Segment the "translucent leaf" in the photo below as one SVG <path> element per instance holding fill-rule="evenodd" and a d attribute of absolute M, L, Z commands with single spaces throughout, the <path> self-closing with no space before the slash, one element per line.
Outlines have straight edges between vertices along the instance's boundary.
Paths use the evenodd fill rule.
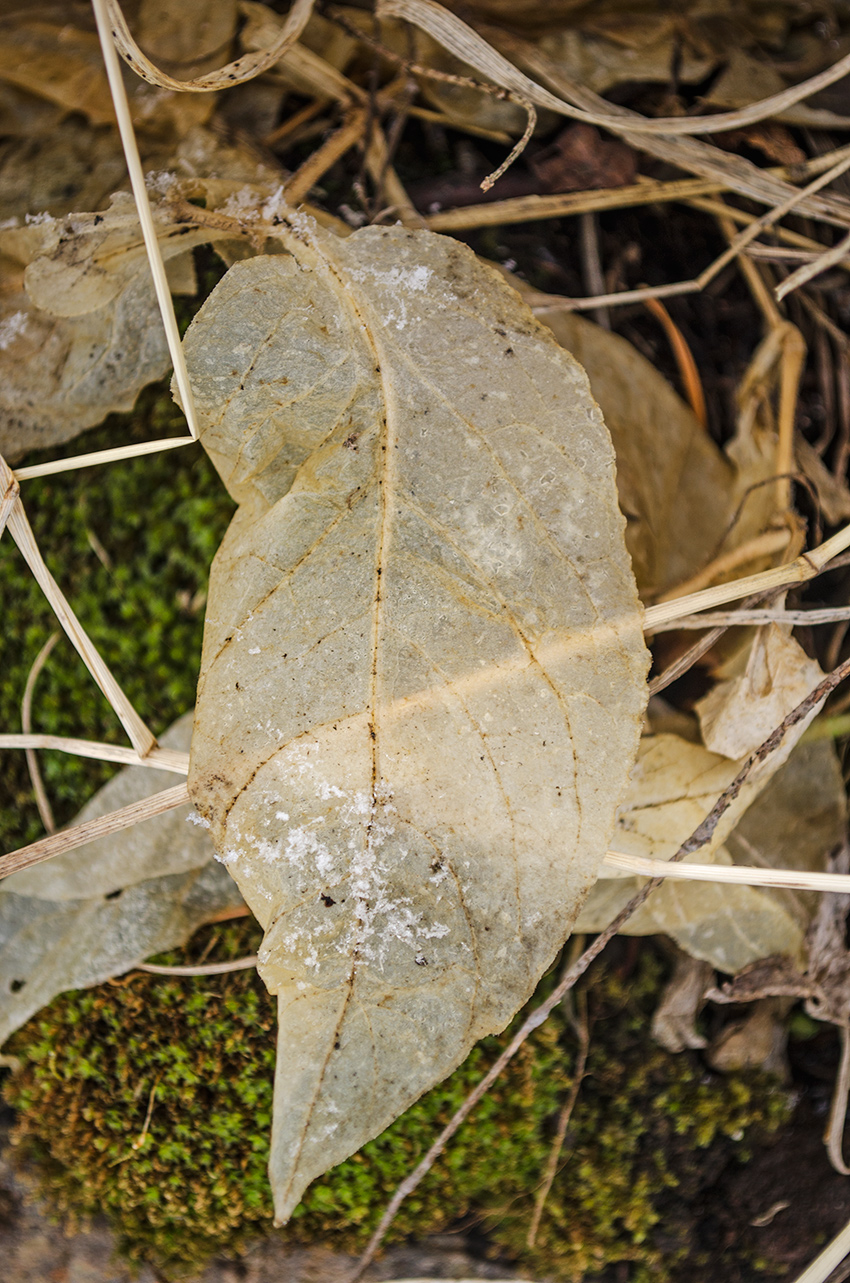
<path fill-rule="evenodd" d="M 756 797 L 759 782 L 746 786 L 713 845 L 689 859 L 803 870 L 825 870 L 828 852 L 842 839 L 846 820 L 846 802 L 838 760 L 830 742 L 798 745 L 788 760 Z M 689 953 L 730 974 L 771 954 L 784 954 L 800 960 L 806 929 L 817 900 L 814 895 L 756 887 L 670 880 L 666 881 L 624 927 L 625 934 L 667 934 Z M 638 763 L 615 832 L 614 847 L 631 853 L 668 859 L 700 820 L 741 765 L 673 735 L 657 735 L 644 738 Z M 598 881 L 581 911 L 575 930 L 601 931 L 643 883 L 643 879 L 606 877 Z"/>
<path fill-rule="evenodd" d="M 603 856 L 636 747 L 647 660 L 615 491 L 612 447 L 582 371 L 500 278 L 459 243 L 425 232 L 370 227 L 342 241 L 296 215 L 283 254 L 235 264 L 188 331 L 186 351 L 206 447 L 240 506 L 212 569 L 189 787 L 219 852 L 265 930 L 260 973 L 279 1000 L 279 1044 L 271 1169 L 278 1218 L 286 1220 L 310 1180 L 353 1152 L 461 1061 L 477 1038 L 504 1027 L 560 948 Z"/>
<path fill-rule="evenodd" d="M 238 890 L 222 868 L 211 860 L 212 848 L 205 828 L 187 822 L 194 812 L 186 805 L 0 881 L 0 1045 L 35 1012 L 64 990 L 98 984 L 155 954 L 185 942 L 201 924 L 243 904 Z M 174 785 L 174 774 L 132 766 L 118 773 L 81 811 L 78 822 L 90 820 Z M 160 740 L 165 747 L 188 750 L 191 731 L 191 714 L 178 721 Z"/>

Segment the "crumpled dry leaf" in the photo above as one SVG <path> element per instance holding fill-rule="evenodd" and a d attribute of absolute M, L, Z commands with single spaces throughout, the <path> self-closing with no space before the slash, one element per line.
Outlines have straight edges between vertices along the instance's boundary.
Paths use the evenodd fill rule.
<path fill-rule="evenodd" d="M 477 1038 L 505 1026 L 561 945 L 603 854 L 635 747 L 647 661 L 613 482 L 613 452 L 582 372 L 494 272 L 454 241 L 426 232 L 371 227 L 340 240 L 298 215 L 283 240 L 293 256 L 261 257 L 232 267 L 190 327 L 185 348 L 205 445 L 240 508 L 213 564 L 189 789 L 220 853 L 266 931 L 259 970 L 279 1001 L 279 1048 L 271 1166 L 277 1216 L 285 1221 L 311 1179 L 352 1153 L 460 1062 Z"/>
<path fill-rule="evenodd" d="M 97 310 L 65 319 L 34 307 L 23 285 L 24 269 L 55 236 L 55 229 L 46 222 L 19 228 L 0 230 L 0 277 L 5 285 L 0 305 L 0 453 L 12 463 L 28 450 L 69 440 L 83 429 L 99 422 L 112 410 L 130 410 L 140 388 L 165 373 L 170 362 L 151 280 L 141 272 L 129 280 L 124 290 Z"/>
<path fill-rule="evenodd" d="M 672 937 L 682 949 L 722 971 L 733 973 L 776 952 L 798 960 L 803 957 L 807 926 L 818 901 L 816 896 L 763 888 L 670 880 L 666 881 L 624 927 L 624 933 L 639 935 L 662 933 Z M 734 831 L 721 824 L 719 841 L 689 859 L 822 871 L 829 851 L 841 839 L 846 821 L 846 801 L 839 765 L 831 742 L 800 744 L 757 797 L 758 780 L 747 783 L 744 805 L 739 800 L 732 807 Z M 613 845 L 624 852 L 666 859 L 696 826 L 740 765 L 674 735 L 646 736 L 615 831 Z M 606 876 L 597 882 L 579 915 L 574 930 L 592 932 L 603 929 L 643 883 L 644 879 Z"/>
<path fill-rule="evenodd" d="M 803 700 L 824 675 L 817 662 L 809 658 L 787 628 L 771 624 L 756 630 L 752 644 L 735 655 L 727 671 L 718 675 L 726 677 L 696 704 L 703 742 L 710 751 L 735 759 L 745 758 L 759 746 L 792 708 Z"/>
<path fill-rule="evenodd" d="M 553 308 L 537 310 L 536 315 L 585 369 L 610 431 L 617 459 L 617 482 L 620 506 L 627 520 L 626 540 L 641 593 L 662 592 L 685 579 L 710 560 L 737 505 L 740 485 L 734 468 L 703 429 L 690 408 L 652 364 L 628 340 L 574 314 Z"/>
<path fill-rule="evenodd" d="M 185 942 L 201 924 L 243 904 L 233 880 L 212 859 L 212 847 L 207 830 L 186 820 L 198 818 L 187 805 L 0 881 L 0 1045 L 34 1013 L 64 990 L 98 984 L 162 951 Z M 174 785 L 173 774 L 132 766 L 118 773 L 82 810 L 76 822 L 90 820 Z M 190 745 L 192 714 L 177 721 L 161 739 L 163 746 L 186 751 Z"/>
<path fill-rule="evenodd" d="M 108 209 L 56 219 L 42 213 L 24 225 L 0 228 L 0 454 L 13 463 L 29 450 L 68 441 L 84 429 L 100 422 L 111 411 L 130 410 L 141 387 L 165 374 L 170 362 L 134 203 L 129 193 L 116 193 Z M 176 222 L 169 202 L 186 192 L 213 190 L 219 203 L 240 196 L 248 174 L 255 181 L 250 193 L 257 210 L 280 197 L 280 182 L 242 148 L 224 146 L 205 130 L 191 130 L 172 156 L 183 173 L 200 175 L 177 182 L 173 175 L 160 176 L 161 193 L 152 210 L 172 291 L 193 291 L 195 281 L 191 253 L 193 246 L 212 242 L 223 247 L 233 231 Z M 212 169 L 222 176 L 211 181 L 201 177 Z"/>

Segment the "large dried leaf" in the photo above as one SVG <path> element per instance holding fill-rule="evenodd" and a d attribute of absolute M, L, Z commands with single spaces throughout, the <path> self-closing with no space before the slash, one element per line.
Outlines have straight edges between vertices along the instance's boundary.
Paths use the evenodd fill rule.
<path fill-rule="evenodd" d="M 233 882 L 213 859 L 207 830 L 186 820 L 197 819 L 189 805 L 156 816 L 135 827 L 96 841 L 0 882 L 0 1045 L 32 1015 L 61 991 L 101 983 L 159 952 L 185 942 L 200 925 L 243 903 Z M 81 811 L 77 822 L 88 821 L 174 785 L 173 774 L 132 766 L 118 773 Z M 191 735 L 191 713 L 177 722 L 160 740 L 164 746 L 187 751 Z"/>
<path fill-rule="evenodd" d="M 221 855 L 265 930 L 260 972 L 279 1000 L 279 1047 L 271 1170 L 278 1216 L 286 1220 L 310 1180 L 357 1149 L 460 1062 L 476 1039 L 505 1026 L 560 947 L 605 851 L 636 744 L 647 660 L 614 485 L 612 448 L 583 373 L 502 280 L 464 247 L 432 233 L 370 227 L 342 241 L 298 216 L 284 239 L 292 254 L 236 263 L 191 326 L 185 345 L 206 447 L 240 507 L 213 565 L 189 788 Z"/>

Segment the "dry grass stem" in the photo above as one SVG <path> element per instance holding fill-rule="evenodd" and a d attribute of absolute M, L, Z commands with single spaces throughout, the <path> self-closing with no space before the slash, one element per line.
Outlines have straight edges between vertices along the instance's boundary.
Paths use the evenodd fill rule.
<path fill-rule="evenodd" d="M 715 579 L 726 576 L 739 567 L 761 557 L 770 556 L 786 549 L 793 533 L 786 527 L 770 529 L 756 536 L 737 547 L 716 557 L 700 571 L 687 580 L 659 596 L 659 604 L 674 599 L 678 599 L 687 594 L 693 594 L 706 587 Z"/>
<path fill-rule="evenodd" d="M 421 28 L 440 44 L 488 79 L 518 95 L 524 96 L 537 105 L 571 118 L 618 132 L 623 123 L 618 115 L 579 108 L 554 95 L 523 73 L 493 48 L 474 30 L 433 0 L 377 0 L 376 15 L 406 20 Z M 699 118 L 678 117 L 649 119 L 638 117 L 628 125 L 633 133 L 676 136 L 711 134 L 744 127 L 777 115 L 850 73 L 850 55 L 846 55 L 828 68 L 805 81 L 740 109 Z"/>
<path fill-rule="evenodd" d="M 0 734 L 0 749 L 30 749 L 58 751 L 96 760 L 118 763 L 129 766 L 141 766 L 184 775 L 188 774 L 189 754 L 157 746 L 142 757 L 132 749 L 107 743 L 47 734 Z"/>
<path fill-rule="evenodd" d="M 57 632 L 51 635 L 42 647 L 32 665 L 26 681 L 21 710 L 21 719 L 22 729 L 25 735 L 32 733 L 32 698 L 37 679 L 52 651 L 62 635 Z M 56 831 L 56 825 L 50 802 L 45 789 L 35 751 L 32 747 L 27 747 L 25 753 L 27 765 L 39 814 L 46 832 L 50 835 Z"/>
<path fill-rule="evenodd" d="M 803 583 L 821 573 L 833 559 L 850 547 L 850 524 L 816 547 L 802 554 L 792 562 L 730 582 L 678 597 L 646 608 L 644 615 L 644 627 L 646 631 L 654 631 L 658 625 L 722 605 L 754 594 L 791 586 L 796 583 Z"/>
<path fill-rule="evenodd" d="M 831 1273 L 844 1259 L 850 1251 L 850 1222 L 845 1226 L 810 1265 L 797 1278 L 793 1283 L 825 1283 Z"/>
<path fill-rule="evenodd" d="M 388 1228 L 405 1198 L 415 1190 L 452 1137 L 532 1032 L 540 1026 L 610 941 L 664 880 L 653 876 L 637 893 L 572 965 L 548 998 L 530 1013 L 510 1043 L 459 1108 L 416 1167 L 398 1186 L 365 1250 L 347 1283 L 356 1283 L 373 1258 Z M 735 778 L 724 791 L 701 823 L 667 863 L 679 863 L 710 840 L 719 822 L 753 771 L 780 746 L 787 731 L 804 719 L 850 672 L 850 658 L 820 682 L 786 717 L 748 758 Z"/>
<path fill-rule="evenodd" d="M 75 615 L 44 562 L 20 500 L 17 499 L 8 518 L 8 528 L 30 569 L 66 633 L 100 689 L 114 710 L 139 756 L 145 756 L 156 744 L 155 738 L 136 712 Z M 12 475 L 5 461 L 0 458 L 0 486 L 8 485 Z"/>
<path fill-rule="evenodd" d="M 284 185 L 284 196 L 291 205 L 299 204 L 335 163 L 355 144 L 363 138 L 367 115 L 365 108 L 357 107 L 348 116 L 340 127 L 307 159 Z"/>
<path fill-rule="evenodd" d="M 0 857 L 0 879 L 95 840 L 133 826 L 157 815 L 185 804 L 190 800 L 187 785 L 183 783 L 98 818 L 59 832 Z"/>
<path fill-rule="evenodd" d="M 501 201 L 440 211 L 425 217 L 425 224 L 434 232 L 447 232 L 513 224 L 598 211 L 674 201 L 720 192 L 724 189 L 722 183 L 691 178 L 665 182 L 646 179 L 622 187 L 553 194 L 522 196 Z"/>
<path fill-rule="evenodd" d="M 179 965 L 171 966 L 152 964 L 137 964 L 134 970 L 160 975 L 181 977 L 206 976 L 224 974 L 256 967 L 258 962 L 257 955 L 251 955 L 239 959 L 218 963 L 212 963 L 194 966 L 190 965 L 183 966 Z"/>
<path fill-rule="evenodd" d="M 850 1175 L 850 1168 L 846 1165 L 843 1155 L 843 1142 L 848 1096 L 850 1089 L 850 1029 L 845 1025 L 839 1027 L 841 1050 L 839 1068 L 834 1088 L 825 1136 L 828 1157 L 834 1169 L 844 1176 Z"/>
<path fill-rule="evenodd" d="M 668 868 L 667 861 L 635 856 L 609 850 L 603 861 L 604 867 L 632 875 L 740 885 L 761 886 L 803 891 L 850 893 L 850 874 L 823 873 L 780 869 L 758 868 L 749 866 L 704 864 L 682 862 Z"/>
<path fill-rule="evenodd" d="M 195 437 L 186 436 L 149 441 L 88 453 L 77 456 L 25 467 L 15 470 L 14 476 L 19 481 L 81 469 L 161 452 L 194 443 Z"/>
<path fill-rule="evenodd" d="M 850 233 L 832 247 L 825 251 L 815 260 L 802 266 L 786 278 L 776 289 L 776 297 L 779 302 L 793 291 L 805 284 L 831 267 L 843 263 L 850 253 Z"/>
<path fill-rule="evenodd" d="M 687 399 L 697 419 L 703 428 L 707 430 L 708 424 L 707 409 L 701 379 L 692 353 L 678 326 L 674 322 L 668 310 L 655 298 L 646 300 L 645 306 L 663 327 L 678 367 Z"/>
<path fill-rule="evenodd" d="M 98 31 L 121 139 L 157 298 L 184 412 L 191 436 L 198 438 L 198 425 L 190 383 L 169 287 L 155 227 L 119 61 L 110 27 L 110 18 L 115 32 L 124 21 L 119 6 L 112 0 L 92 0 Z M 140 75 L 142 70 L 131 62 Z M 296 7 L 305 0 L 296 0 Z"/>
<path fill-rule="evenodd" d="M 773 623 L 795 626 L 804 625 L 818 626 L 836 622 L 850 620 L 850 606 L 796 610 L 746 609 L 724 612 L 707 612 L 701 615 L 688 616 L 646 630 L 658 633 L 682 629 L 687 630 L 704 629 L 710 627 L 757 626 Z"/>
<path fill-rule="evenodd" d="M 0 498 L 0 537 L 4 530 L 19 498 L 20 490 L 17 478 L 7 467 L 0 466 L 0 487 L 2 487 L 2 498 Z"/>

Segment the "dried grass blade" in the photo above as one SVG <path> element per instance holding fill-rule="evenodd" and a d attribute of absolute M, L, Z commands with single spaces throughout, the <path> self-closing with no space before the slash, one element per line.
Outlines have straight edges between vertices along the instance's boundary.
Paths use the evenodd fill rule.
<path fill-rule="evenodd" d="M 609 850 L 602 863 L 612 869 L 640 876 L 743 885 L 773 887 L 792 890 L 850 894 L 850 875 L 834 873 L 821 873 L 734 865 L 730 866 L 681 862 L 669 867 L 667 861 L 635 856 Z"/>
<path fill-rule="evenodd" d="M 587 123 L 613 129 L 620 123 L 616 115 L 576 107 L 555 96 L 521 72 L 504 58 L 473 29 L 432 0 L 377 0 L 376 15 L 406 20 L 421 28 L 457 57 L 497 84 L 527 98 L 538 105 Z M 776 115 L 842 78 L 850 72 L 850 55 L 846 55 L 828 68 L 805 81 L 741 109 L 700 118 L 666 118 L 648 119 L 637 117 L 630 127 L 635 133 L 678 135 L 693 135 L 717 133 L 755 123 Z"/>
<path fill-rule="evenodd" d="M 195 437 L 185 436 L 137 443 L 121 447 L 117 447 L 16 469 L 14 475 L 18 481 L 67 472 L 161 452 L 194 443 Z"/>
<path fill-rule="evenodd" d="M 156 744 L 155 738 L 136 712 L 75 615 L 44 561 L 21 503 L 18 498 L 8 519 L 9 530 L 40 587 L 54 611 L 60 623 L 100 689 L 114 710 L 139 756 L 144 758 Z M 12 476 L 8 466 L 0 458 L 0 485 L 5 474 Z"/>
<path fill-rule="evenodd" d="M 117 47 L 125 61 L 137 74 L 150 83 L 163 88 L 187 92 L 207 92 L 230 87 L 256 77 L 279 61 L 299 38 L 313 12 L 314 0 L 295 0 L 288 14 L 278 37 L 268 49 L 249 52 L 222 68 L 193 80 L 180 81 L 164 73 L 149 60 L 136 43 L 117 0 L 93 0 L 96 10 L 102 6 Z"/>
<path fill-rule="evenodd" d="M 108 8 L 111 0 L 92 0 L 98 31 L 121 139 L 149 262 L 151 272 L 185 416 L 192 437 L 197 438 L 198 428 L 194 402 L 162 256 L 159 246 L 119 61 L 110 29 Z M 121 23 L 123 19 L 120 9 L 112 0 L 111 8 L 116 10 Z M 113 26 L 117 22 L 113 13 Z"/>
<path fill-rule="evenodd" d="M 189 754 L 157 746 L 144 756 L 140 756 L 133 749 L 107 743 L 54 735 L 33 733 L 25 734 L 0 734 L 0 749 L 29 749 L 58 751 L 91 759 L 117 763 L 130 766 L 142 766 L 184 775 L 188 774 Z"/>
<path fill-rule="evenodd" d="M 135 825 L 164 812 L 189 802 L 188 787 L 183 783 L 103 816 L 52 835 L 10 853 L 0 859 L 0 879 L 90 842 Z"/>
<path fill-rule="evenodd" d="M 797 1278 L 793 1283 L 823 1283 L 837 1266 L 841 1263 L 850 1251 L 850 1222 L 849 1222 L 809 1266 Z"/>
<path fill-rule="evenodd" d="M 61 635 L 55 631 L 40 650 L 33 663 L 27 678 L 21 708 L 21 722 L 24 735 L 32 732 L 32 698 L 37 679 L 45 664 Z M 28 747 L 25 752 L 28 769 L 40 817 L 46 832 L 51 835 L 57 829 L 51 806 L 44 785 L 34 748 Z"/>

